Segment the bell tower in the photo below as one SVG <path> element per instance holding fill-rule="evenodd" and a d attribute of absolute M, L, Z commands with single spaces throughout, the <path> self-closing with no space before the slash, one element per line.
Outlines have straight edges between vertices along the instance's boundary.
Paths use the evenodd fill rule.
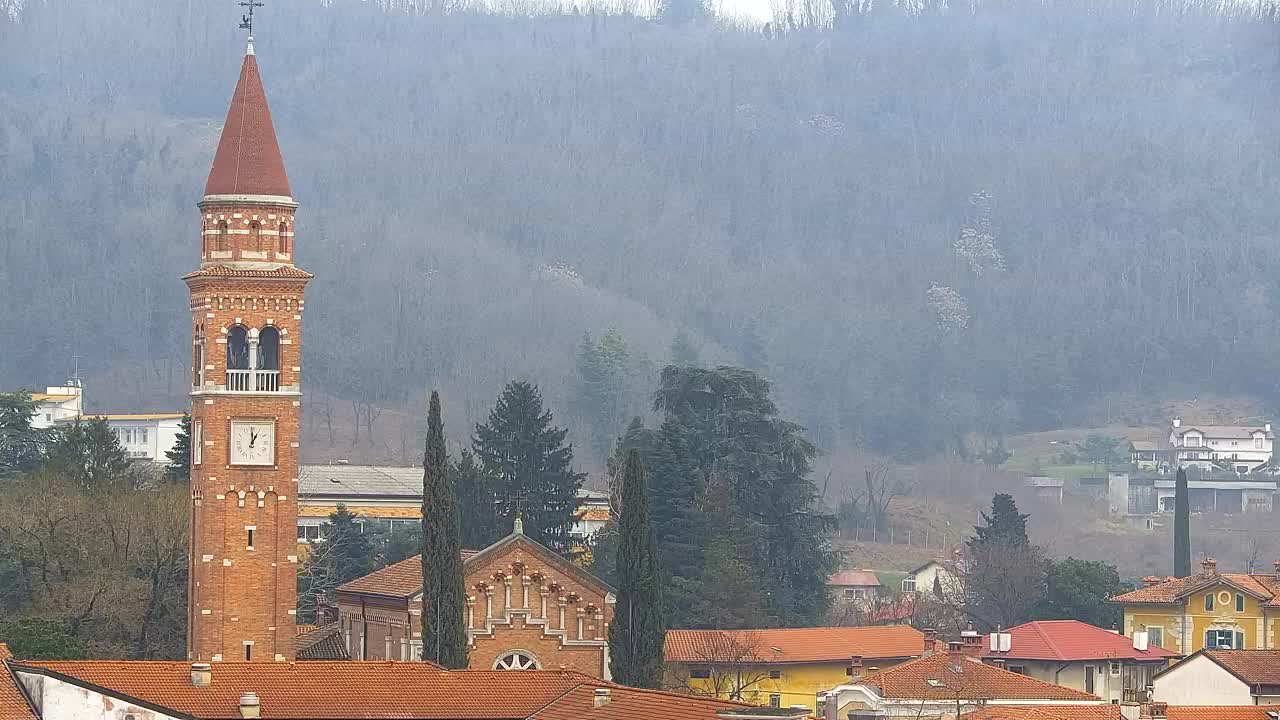
<path fill-rule="evenodd" d="M 300 349 L 304 286 L 312 276 L 294 266 L 294 217 L 297 204 L 293 200 L 250 38 L 199 208 L 200 212 L 200 267 L 183 277 L 189 288 L 193 337 L 191 497 L 191 528 L 188 600 L 188 656 L 193 662 L 294 660 L 297 555 L 296 542 L 300 399 Z"/>

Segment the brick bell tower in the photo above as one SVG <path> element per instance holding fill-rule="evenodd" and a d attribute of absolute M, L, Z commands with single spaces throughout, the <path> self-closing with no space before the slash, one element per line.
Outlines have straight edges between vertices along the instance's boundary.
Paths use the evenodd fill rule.
<path fill-rule="evenodd" d="M 296 543 L 300 398 L 300 345 L 304 286 L 312 276 L 294 266 L 294 216 L 297 206 L 292 196 L 250 39 L 201 202 L 200 268 L 182 277 L 190 289 L 193 334 L 191 512 L 188 647 L 190 661 L 290 661 L 294 659 L 297 554 Z"/>

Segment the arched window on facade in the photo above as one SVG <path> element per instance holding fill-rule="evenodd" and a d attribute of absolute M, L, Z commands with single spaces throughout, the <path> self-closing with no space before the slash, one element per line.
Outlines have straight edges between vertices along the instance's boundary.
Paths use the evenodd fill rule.
<path fill-rule="evenodd" d="M 279 389 L 280 334 L 278 329 L 273 326 L 266 326 L 259 331 L 258 342 L 256 385 L 256 391 L 262 391 L 273 392 Z"/>
<path fill-rule="evenodd" d="M 540 670 L 541 666 L 536 657 L 530 652 L 523 650 L 511 650 L 498 657 L 494 665 L 494 670 Z"/>
<path fill-rule="evenodd" d="M 252 221 L 249 228 L 250 234 L 248 246 L 256 252 L 264 252 L 265 249 L 263 236 L 261 232 L 261 226 L 259 222 Z"/>
<path fill-rule="evenodd" d="M 227 371 L 227 390 L 236 391 L 249 391 L 250 361 L 250 354 L 248 330 L 244 326 L 236 325 L 229 329 L 227 335 L 226 367 Z"/>
<path fill-rule="evenodd" d="M 221 252 L 227 251 L 229 247 L 229 242 L 228 238 L 229 232 L 229 227 L 227 221 L 223 220 L 217 224 L 217 233 L 214 250 Z"/>
<path fill-rule="evenodd" d="M 286 234 L 287 230 L 287 226 L 285 222 L 279 222 L 278 231 L 278 242 L 279 252 L 286 254 L 289 254 L 291 251 L 289 239 Z"/>
<path fill-rule="evenodd" d="M 205 332 L 203 323 L 196 326 L 195 338 L 193 342 L 193 361 L 192 368 L 193 372 L 192 381 L 194 387 L 200 387 L 204 385 L 205 371 Z"/>

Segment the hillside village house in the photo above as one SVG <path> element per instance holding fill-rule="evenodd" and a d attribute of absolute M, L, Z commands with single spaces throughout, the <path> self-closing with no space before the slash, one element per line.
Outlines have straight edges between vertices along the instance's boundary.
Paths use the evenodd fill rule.
<path fill-rule="evenodd" d="M 466 623 L 471 668 L 486 670 L 569 669 L 596 677 L 609 678 L 607 628 L 614 610 L 615 597 L 611 587 L 523 534 L 519 519 L 511 535 L 478 552 L 464 553 L 464 570 L 467 599 Z M 338 623 L 347 655 L 356 660 L 418 660 L 421 656 L 422 575 L 419 555 L 344 584 L 337 589 Z"/>
<path fill-rule="evenodd" d="M 983 663 L 977 656 L 982 650 L 982 636 L 966 636 L 963 642 L 951 643 L 948 650 L 904 663 L 887 670 L 858 676 L 824 694 L 822 700 L 822 714 L 828 720 L 860 720 L 864 718 L 952 718 L 977 709 L 1011 706 L 1028 709 L 1025 718 L 1037 707 L 1049 708 L 1058 706 L 1100 708 L 1105 702 L 1095 695 L 1046 682 Z"/>
<path fill-rule="evenodd" d="M 416 525 L 421 521 L 422 483 L 422 467 L 382 466 L 365 466 L 345 464 L 304 465 L 300 468 L 297 534 L 298 542 L 313 542 L 321 538 L 321 528 L 340 503 L 364 522 L 374 523 L 388 530 Z M 585 541 L 604 527 L 609 517 L 610 507 L 608 493 L 583 489 L 578 492 L 582 507 L 581 515 L 569 532 L 571 537 Z"/>
<path fill-rule="evenodd" d="M 691 693 L 745 701 L 751 704 L 785 708 L 803 706 L 813 710 L 823 693 L 868 668 L 888 668 L 924 654 L 934 643 L 937 637 L 905 626 L 841 627 L 738 630 L 669 630 L 665 646 L 665 686 Z"/>
<path fill-rule="evenodd" d="M 172 450 L 181 431 L 182 413 L 143 413 L 139 414 L 108 414 L 66 418 L 56 421 L 55 426 L 64 427 L 80 420 L 104 419 L 116 435 L 122 447 L 130 459 L 148 461 L 160 464 L 168 463 L 167 452 Z"/>
<path fill-rule="evenodd" d="M 1153 681 L 1153 700 L 1176 705 L 1223 705 L 1227 706 L 1280 704 L 1280 650 L 1200 650 L 1184 660 L 1156 675 Z"/>
<path fill-rule="evenodd" d="M 1248 473 L 1269 462 L 1272 457 L 1274 435 L 1270 423 L 1253 426 L 1184 425 L 1180 419 L 1174 419 L 1169 434 L 1170 455 L 1175 466 L 1190 467 L 1194 466 L 1206 470 L 1212 470 L 1216 464 L 1228 467 L 1239 473 Z"/>
<path fill-rule="evenodd" d="M 831 590 L 833 598 L 838 602 L 852 602 L 859 603 L 868 601 L 877 595 L 886 590 L 875 573 L 869 570 L 842 570 L 832 574 L 828 579 L 826 584 Z"/>
<path fill-rule="evenodd" d="M 1139 631 L 1132 639 L 1111 631 L 1074 620 L 1032 621 L 988 636 L 988 644 L 982 657 L 985 662 L 1043 681 L 1096 695 L 1109 702 L 1145 703 L 1152 677 L 1179 656 L 1172 651 L 1150 646 L 1148 637 Z"/>
<path fill-rule="evenodd" d="M 81 416 L 83 408 L 83 397 L 82 388 L 75 379 L 63 386 L 50 386 L 42 393 L 32 393 L 31 398 L 36 406 L 36 412 L 31 421 L 33 428 L 44 429 L 54 427 L 56 422 Z"/>
<path fill-rule="evenodd" d="M 1137 632 L 1146 632 L 1150 646 L 1163 648 L 1185 656 L 1202 649 L 1276 649 L 1280 640 L 1280 561 L 1272 574 L 1219 573 L 1215 560 L 1205 559 L 1198 574 L 1183 578 L 1144 577 L 1144 587 L 1115 597 L 1110 601 L 1122 606 L 1124 617 L 1124 635 L 1131 637 Z"/>

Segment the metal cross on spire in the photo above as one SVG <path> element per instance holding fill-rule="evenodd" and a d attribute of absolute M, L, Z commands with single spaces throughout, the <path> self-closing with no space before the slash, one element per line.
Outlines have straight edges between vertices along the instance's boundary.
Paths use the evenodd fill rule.
<path fill-rule="evenodd" d="M 242 16 L 242 20 L 238 28 L 248 30 L 250 42 L 253 37 L 253 29 L 254 11 L 256 7 L 262 7 L 264 3 L 254 0 L 245 0 L 237 3 L 242 7 L 248 8 L 248 13 Z"/>

